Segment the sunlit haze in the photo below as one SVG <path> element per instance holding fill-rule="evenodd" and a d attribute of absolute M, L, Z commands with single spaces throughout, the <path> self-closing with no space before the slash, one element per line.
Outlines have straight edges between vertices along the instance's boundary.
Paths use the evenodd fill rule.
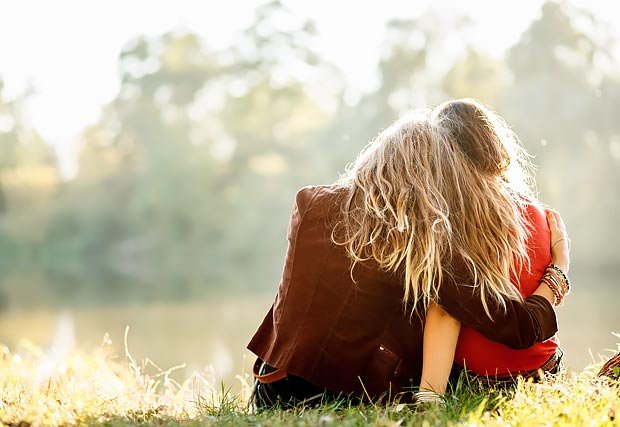
<path fill-rule="evenodd" d="M 560 418 L 567 425 L 612 423 L 620 404 L 617 385 L 592 379 L 594 375 L 620 375 L 620 119 L 620 2 L 608 0 L 385 0 L 379 1 L 209 0 L 17 0 L 0 6 L 0 425 L 156 424 L 315 425 L 365 424 L 536 425 Z M 452 362 L 482 376 L 555 373 L 565 364 L 568 372 L 536 384 L 524 381 L 514 395 L 490 393 L 465 380 L 435 409 L 403 405 L 337 405 L 288 413 L 248 411 L 256 366 L 263 381 L 275 378 L 266 395 L 297 375 L 304 389 L 339 391 L 402 397 L 398 390 L 444 390 Z M 403 312 L 427 292 L 450 316 L 417 301 L 416 313 Z M 490 291 L 501 286 L 505 293 L 520 291 L 524 301 L 497 301 Z M 508 279 L 508 264 L 527 249 L 528 261 Z M 433 326 L 433 319 L 450 322 L 450 331 Z M 423 401 L 429 392 L 402 396 Z M 437 382 L 423 378 L 436 371 Z"/>
<path fill-rule="evenodd" d="M 84 127 L 97 119 L 101 106 L 113 99 L 118 91 L 117 61 L 120 51 L 129 40 L 140 35 L 157 35 L 173 30 L 191 29 L 204 38 L 207 45 L 215 49 L 225 48 L 235 35 L 251 22 L 257 1 L 230 0 L 226 2 L 211 2 L 184 0 L 173 2 L 145 0 L 125 1 L 92 1 L 62 0 L 51 2 L 25 0 L 12 3 L 4 9 L 0 21 L 0 75 L 5 81 L 7 97 L 17 96 L 30 88 L 36 93 L 27 101 L 25 118 L 57 149 L 65 173 L 72 174 L 72 156 L 78 135 Z M 363 91 L 376 85 L 376 64 L 380 54 L 386 21 L 393 18 L 412 18 L 431 8 L 469 17 L 473 22 L 468 41 L 479 49 L 500 56 L 540 11 L 541 2 L 429 1 L 336 2 L 324 0 L 309 2 L 290 0 L 284 3 L 295 13 L 315 20 L 318 30 L 317 51 L 341 68 L 353 93 Z M 619 7 L 615 2 L 581 0 L 574 3 L 585 5 L 602 19 L 620 28 L 620 13 L 615 13 Z M 447 60 L 467 44 L 461 42 L 454 52 L 442 52 L 440 60 Z"/>

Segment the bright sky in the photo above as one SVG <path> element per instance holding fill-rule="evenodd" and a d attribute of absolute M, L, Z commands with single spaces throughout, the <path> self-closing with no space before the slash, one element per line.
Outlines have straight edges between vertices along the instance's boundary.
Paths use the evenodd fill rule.
<path fill-rule="evenodd" d="M 116 65 L 119 53 L 127 41 L 141 34 L 156 35 L 174 29 L 191 29 L 206 37 L 207 44 L 215 48 L 226 46 L 234 33 L 251 23 L 255 6 L 261 2 L 254 0 L 227 0 L 223 2 L 210 0 L 178 0 L 174 2 L 159 0 L 54 0 L 21 0 L 4 4 L 0 18 L 0 76 L 5 82 L 7 95 L 11 97 L 23 92 L 29 84 L 36 92 L 27 105 L 26 117 L 45 138 L 57 148 L 65 167 L 69 169 L 77 137 L 83 128 L 97 119 L 101 106 L 113 99 L 119 88 Z M 313 18 L 319 31 L 319 49 L 323 55 L 341 67 L 351 87 L 357 90 L 369 89 L 376 81 L 375 68 L 383 39 L 385 22 L 391 18 L 414 17 L 430 7 L 449 14 L 462 13 L 470 15 L 476 28 L 471 34 L 473 42 L 481 49 L 499 55 L 508 46 L 516 41 L 520 34 L 539 13 L 542 1 L 438 0 L 384 0 L 377 2 L 318 0 L 284 0 L 285 4 L 294 12 Z M 620 29 L 620 8 L 616 2 L 605 0 L 572 0 L 590 11 Z"/>

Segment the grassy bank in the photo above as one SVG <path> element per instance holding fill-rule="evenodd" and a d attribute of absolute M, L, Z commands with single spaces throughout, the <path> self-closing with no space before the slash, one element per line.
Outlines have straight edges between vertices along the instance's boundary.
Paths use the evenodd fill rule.
<path fill-rule="evenodd" d="M 213 425 L 218 424 L 276 426 L 293 425 L 382 425 L 387 426 L 410 425 L 603 425 L 620 425 L 620 384 L 595 378 L 596 366 L 579 373 L 566 373 L 554 379 L 537 384 L 521 382 L 514 391 L 504 392 L 497 390 L 485 393 L 476 383 L 463 384 L 447 399 L 445 407 L 404 405 L 354 406 L 342 402 L 315 409 L 254 413 L 246 409 L 250 380 L 246 374 L 237 377 L 243 386 L 240 394 L 233 394 L 215 384 L 208 372 L 196 373 L 182 383 L 171 380 L 170 373 L 175 369 L 163 370 L 150 361 L 136 361 L 127 353 L 117 357 L 105 339 L 104 344 L 93 351 L 64 354 L 46 352 L 24 341 L 14 353 L 3 347 L 0 364 L 0 422 L 13 425 L 71 425 L 94 424 L 119 425 Z"/>

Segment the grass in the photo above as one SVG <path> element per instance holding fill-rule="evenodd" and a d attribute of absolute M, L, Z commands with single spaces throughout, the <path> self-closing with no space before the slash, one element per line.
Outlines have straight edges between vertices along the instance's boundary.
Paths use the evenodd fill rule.
<path fill-rule="evenodd" d="M 253 412 L 247 408 L 251 379 L 246 374 L 237 376 L 242 386 L 240 393 L 233 393 L 223 386 L 217 387 L 207 373 L 196 373 L 180 384 L 169 377 L 175 368 L 163 370 L 148 360 L 137 363 L 126 350 L 124 357 L 116 357 L 105 338 L 102 346 L 88 353 L 78 352 L 64 355 L 45 352 L 24 340 L 15 353 L 6 348 L 0 348 L 0 420 L 3 424 L 24 427 L 35 425 L 181 425 L 327 426 L 334 425 L 354 426 L 373 425 L 385 426 L 484 425 L 620 425 L 620 383 L 596 377 L 597 365 L 578 373 L 566 372 L 555 378 L 536 383 L 520 381 L 514 391 L 486 390 L 478 383 L 463 379 L 446 399 L 445 407 L 396 404 L 358 406 L 342 401 L 315 408 Z"/>

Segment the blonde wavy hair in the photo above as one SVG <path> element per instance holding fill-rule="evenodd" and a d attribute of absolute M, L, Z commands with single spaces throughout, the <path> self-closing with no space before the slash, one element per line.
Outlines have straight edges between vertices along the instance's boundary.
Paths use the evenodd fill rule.
<path fill-rule="evenodd" d="M 516 136 L 499 116 L 474 99 L 461 99 L 447 102 L 432 109 L 417 110 L 392 124 L 367 145 L 339 181 L 347 190 L 339 222 L 331 235 L 335 243 L 344 245 L 353 262 L 352 271 L 356 263 L 374 259 L 382 269 L 397 272 L 404 268 L 404 302 L 412 304 L 412 314 L 421 301 L 425 309 L 431 301 L 438 301 L 438 292 L 455 256 L 462 260 L 472 273 L 474 287 L 478 287 L 487 316 L 493 318 L 488 306 L 489 299 L 494 297 L 505 309 L 505 299 L 521 299 L 518 289 L 510 282 L 510 273 L 517 275 L 525 265 L 529 269 L 526 241 L 529 231 L 522 209 L 526 203 L 537 202 L 531 188 L 531 162 Z"/>

